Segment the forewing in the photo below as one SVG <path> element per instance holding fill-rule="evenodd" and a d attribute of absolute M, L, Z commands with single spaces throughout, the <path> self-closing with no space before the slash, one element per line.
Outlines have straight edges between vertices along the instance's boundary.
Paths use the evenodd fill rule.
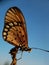
<path fill-rule="evenodd" d="M 21 11 L 19 11 L 21 10 L 16 7 L 12 7 L 10 8 L 9 8 L 5 16 L 5 22 L 3 32 L 3 37 L 5 41 L 9 42 L 9 43 L 14 45 L 17 46 L 21 45 L 21 46 L 25 45 L 23 46 L 28 47 L 28 40 L 27 36 L 26 23 L 23 15 Z"/>

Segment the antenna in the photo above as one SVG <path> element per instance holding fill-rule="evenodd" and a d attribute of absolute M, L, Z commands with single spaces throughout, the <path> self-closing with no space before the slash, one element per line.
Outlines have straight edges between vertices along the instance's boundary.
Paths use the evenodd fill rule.
<path fill-rule="evenodd" d="M 30 49 L 41 50 L 47 52 L 49 52 L 49 50 L 42 49 L 40 48 L 33 47 Z"/>

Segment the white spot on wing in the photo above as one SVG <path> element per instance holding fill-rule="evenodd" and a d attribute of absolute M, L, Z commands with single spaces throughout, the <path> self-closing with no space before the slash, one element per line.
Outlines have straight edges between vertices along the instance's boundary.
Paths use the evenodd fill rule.
<path fill-rule="evenodd" d="M 5 35 L 3 38 L 6 39 Z"/>
<path fill-rule="evenodd" d="M 6 35 L 6 32 L 3 32 L 3 35 Z"/>
<path fill-rule="evenodd" d="M 17 25 L 17 22 L 14 22 L 15 25 Z"/>
<path fill-rule="evenodd" d="M 5 28 L 4 30 L 7 31 L 9 30 Z"/>
<path fill-rule="evenodd" d="M 13 26 L 13 23 L 9 23 L 10 26 Z"/>
<path fill-rule="evenodd" d="M 6 25 L 7 28 L 10 28 L 8 27 L 10 26 Z"/>

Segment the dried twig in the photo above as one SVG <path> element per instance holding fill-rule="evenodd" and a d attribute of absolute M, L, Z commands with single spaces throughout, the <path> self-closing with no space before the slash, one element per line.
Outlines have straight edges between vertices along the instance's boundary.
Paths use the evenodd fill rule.
<path fill-rule="evenodd" d="M 11 49 L 9 53 L 11 54 L 12 59 L 12 63 L 9 65 L 16 65 L 17 64 L 17 60 L 16 55 L 18 51 L 18 48 L 15 47 Z"/>

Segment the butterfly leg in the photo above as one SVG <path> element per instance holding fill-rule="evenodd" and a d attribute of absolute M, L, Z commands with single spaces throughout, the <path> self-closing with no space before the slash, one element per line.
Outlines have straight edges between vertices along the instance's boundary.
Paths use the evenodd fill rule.
<path fill-rule="evenodd" d="M 22 56 L 23 52 L 21 50 L 21 57 L 16 60 L 18 60 L 22 59 Z"/>

